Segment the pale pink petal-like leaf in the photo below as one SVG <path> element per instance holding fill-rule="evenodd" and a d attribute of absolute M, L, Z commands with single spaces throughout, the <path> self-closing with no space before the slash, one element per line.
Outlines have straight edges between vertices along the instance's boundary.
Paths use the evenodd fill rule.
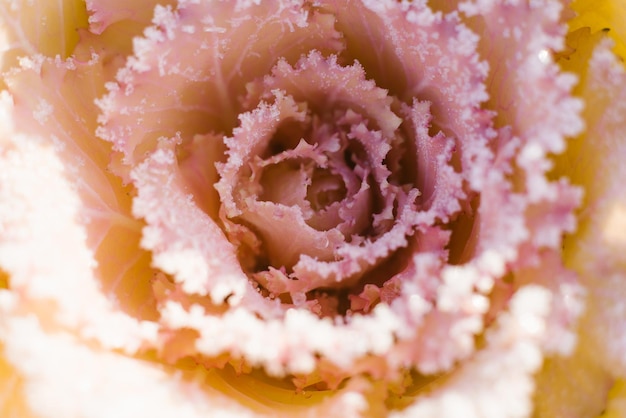
<path fill-rule="evenodd" d="M 3 234 L 0 238 L 0 262 L 4 270 L 10 277 L 10 288 L 20 294 L 16 302 L 18 311 L 32 309 L 52 324 L 57 324 L 86 339 L 93 339 L 106 348 L 122 349 L 134 353 L 147 341 L 155 341 L 156 329 L 153 325 L 126 315 L 101 291 L 101 284 L 97 278 L 96 260 L 93 249 L 88 245 L 88 230 L 79 220 L 81 204 L 80 195 L 66 177 L 70 175 L 43 136 L 28 135 L 11 126 L 19 113 L 13 108 L 12 99 L 5 91 L 2 96 L 3 136 L 2 162 L 3 175 L 0 187 Z M 68 262 L 67 254 L 73 255 Z"/>
<path fill-rule="evenodd" d="M 585 49 L 593 51 L 583 81 L 576 91 L 587 102 L 583 114 L 587 123 L 586 134 L 575 140 L 570 151 L 563 159 L 559 172 L 571 176 L 574 182 L 585 185 L 584 208 L 581 212 L 579 232 L 565 240 L 565 254 L 567 265 L 579 273 L 587 291 L 586 308 L 578 326 L 580 336 L 579 345 L 572 359 L 553 358 L 539 377 L 539 387 L 543 388 L 557 384 L 564 389 L 556 393 L 544 392 L 537 394 L 538 410 L 542 416 L 599 414 L 606 406 L 607 395 L 614 381 L 626 377 L 626 365 L 623 354 L 626 347 L 624 288 L 626 281 L 624 254 L 626 247 L 623 228 L 626 223 L 626 194 L 623 186 L 624 170 L 623 159 L 626 152 L 624 113 L 626 109 L 626 72 L 623 66 L 610 51 L 610 45 L 605 41 L 595 46 L 597 36 L 590 36 L 588 32 L 582 36 L 588 39 L 579 45 L 581 55 Z M 578 371 L 572 379 L 571 367 Z"/>
<path fill-rule="evenodd" d="M 487 333 L 485 347 L 476 353 L 472 359 L 461 365 L 450 376 L 446 377 L 441 387 L 435 386 L 431 393 L 417 398 L 416 402 L 404 410 L 390 415 L 395 418 L 407 417 L 424 418 L 430 417 L 453 418 L 461 416 L 469 418 L 521 418 L 529 416 L 532 410 L 531 397 L 533 390 L 533 375 L 539 368 L 542 362 L 541 341 L 546 335 L 545 321 L 550 312 L 550 292 L 538 286 L 528 286 L 519 290 L 511 301 L 510 310 L 500 314 L 496 326 Z"/>
<path fill-rule="evenodd" d="M 0 181 L 7 235 L 0 238 L 0 263 L 7 277 L 0 305 L 7 316 L 0 324 L 8 358 L 28 387 L 29 401 L 46 414 L 54 398 L 44 392 L 64 355 L 74 355 L 93 383 L 99 375 L 112 384 L 92 393 L 88 403 L 60 402 L 54 414 L 94 416 L 111 408 L 126 413 L 152 392 L 162 394 L 152 406 L 156 414 L 171 415 L 173 401 L 202 398 L 183 411 L 189 416 L 210 413 L 283 415 L 378 416 L 395 409 L 398 415 L 524 417 L 531 412 L 533 377 L 546 353 L 569 354 L 575 345 L 574 320 L 581 310 L 581 289 L 559 258 L 562 236 L 576 227 L 572 213 L 581 196 L 567 181 L 548 178 L 549 154 L 564 150 L 564 137 L 580 132 L 580 101 L 570 98 L 573 77 L 561 74 L 549 52 L 562 46 L 561 1 L 465 1 L 456 8 L 447 2 L 373 0 L 305 1 L 181 1 L 156 6 L 152 0 L 123 6 L 117 1 L 89 0 L 90 22 L 68 61 L 33 55 L 6 75 L 5 114 L 21 123 L 10 132 L 2 156 L 8 169 Z M 134 403 L 121 404 L 112 400 L 117 389 L 132 391 Z M 25 347 L 34 341 L 58 348 L 43 352 Z M 28 308 L 38 313 L 44 326 L 22 316 Z M 109 348 L 136 356 L 125 371 L 125 361 Z M 64 378 L 58 386 L 76 394 L 76 383 Z M 18 363 L 16 352 L 27 352 L 31 363 Z M 142 362 L 142 355 L 159 365 L 161 372 Z M 120 383 L 132 367 L 132 385 Z M 69 264 L 63 250 L 77 254 Z M 491 402 L 494 389 L 502 402 Z M 30 266 L 26 253 L 39 261 Z"/>
<path fill-rule="evenodd" d="M 86 0 L 87 8 L 89 12 L 89 21 L 90 31 L 96 34 L 100 35 L 108 28 L 114 28 L 119 32 L 117 36 L 125 38 L 126 41 L 130 41 L 133 35 L 129 31 L 130 27 L 137 26 L 140 31 L 146 26 L 150 24 L 154 15 L 154 10 L 157 5 L 164 6 L 173 4 L 174 0 L 137 0 L 130 2 L 114 0 Z"/>

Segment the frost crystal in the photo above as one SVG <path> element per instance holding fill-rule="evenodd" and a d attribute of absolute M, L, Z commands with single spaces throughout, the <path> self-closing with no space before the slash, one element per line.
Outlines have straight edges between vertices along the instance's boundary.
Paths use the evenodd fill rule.
<path fill-rule="evenodd" d="M 466 1 L 455 12 L 416 2 L 354 0 L 216 1 L 141 2 L 143 6 L 88 0 L 89 22 L 69 60 L 36 55 L 6 74 L 2 105 L 5 119 L 26 122 L 23 128 L 8 125 L 2 152 L 1 208 L 0 265 L 10 278 L 10 290 L 0 290 L 0 332 L 9 360 L 30 383 L 29 394 L 45 416 L 55 401 L 43 392 L 57 369 L 38 370 L 16 360 L 23 351 L 34 365 L 76 357 L 75 369 L 88 369 L 84 385 L 98 385 L 97 374 L 116 386 L 132 373 L 132 401 L 151 398 L 140 382 L 159 396 L 154 411 L 171 416 L 179 398 L 184 417 L 223 411 L 226 417 L 276 413 L 262 401 L 257 411 L 242 399 L 267 396 L 271 406 L 292 398 L 298 413 L 322 416 L 368 416 L 384 410 L 394 416 L 483 417 L 525 417 L 531 412 L 532 381 L 546 354 L 569 354 L 575 345 L 574 322 L 581 310 L 581 291 L 576 278 L 561 263 L 562 235 L 574 231 L 580 192 L 564 180 L 550 180 L 550 154 L 564 151 L 566 137 L 581 132 L 580 103 L 569 94 L 575 80 L 552 63 L 551 52 L 562 47 L 561 2 Z M 100 416 L 94 410 L 64 401 L 54 412 L 57 416 Z M 137 406 L 111 403 L 111 393 L 103 389 L 99 402 L 128 411 Z M 32 342 L 52 346 L 50 358 L 33 349 Z M 229 383 L 243 385 L 231 399 Z M 38 321 L 24 314 L 24 309 L 38 311 Z M 157 371 L 141 358 L 164 366 Z M 83 390 L 66 381 L 69 392 Z M 121 358 L 120 351 L 138 359 Z"/>

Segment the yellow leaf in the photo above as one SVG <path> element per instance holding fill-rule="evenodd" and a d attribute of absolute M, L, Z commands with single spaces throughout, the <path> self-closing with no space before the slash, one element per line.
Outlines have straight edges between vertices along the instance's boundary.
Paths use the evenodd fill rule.
<path fill-rule="evenodd" d="M 615 43 L 614 51 L 623 61 L 626 56 L 626 24 L 626 3 L 622 0 L 574 0 L 571 7 L 579 16 L 569 21 L 570 32 L 583 27 L 588 27 L 594 32 L 609 29 L 608 33 Z"/>

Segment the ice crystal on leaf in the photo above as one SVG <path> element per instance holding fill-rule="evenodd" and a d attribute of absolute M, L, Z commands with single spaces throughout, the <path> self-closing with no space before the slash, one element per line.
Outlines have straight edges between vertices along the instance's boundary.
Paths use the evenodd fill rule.
<path fill-rule="evenodd" d="M 528 269 L 560 246 L 560 234 L 573 228 L 572 210 L 579 194 L 566 184 L 546 181 L 546 153 L 563 149 L 563 136 L 579 129 L 575 101 L 566 97 L 571 81 L 552 64 L 531 61 L 537 56 L 508 56 L 504 43 L 492 47 L 502 55 L 503 65 L 525 68 L 523 83 L 553 85 L 541 115 L 545 124 L 537 124 L 538 108 L 525 98 L 499 120 L 517 122 L 498 128 L 482 105 L 486 99 L 487 65 L 478 58 L 479 39 L 453 14 L 434 13 L 422 3 L 293 3 L 242 4 L 225 2 L 212 5 L 191 3 L 155 10 L 155 25 L 135 42 L 135 52 L 103 100 L 100 134 L 119 152 L 118 174 L 131 180 L 137 189 L 133 213 L 147 221 L 141 245 L 153 253 L 153 265 L 168 274 L 184 294 L 209 295 L 213 304 L 227 303 L 231 307 L 217 318 L 193 303 L 161 301 L 163 325 L 170 336 L 191 328 L 197 333 L 197 354 L 212 358 L 227 355 L 275 375 L 319 373 L 323 380 L 338 381 L 359 371 L 394 381 L 407 366 L 427 374 L 445 372 L 475 351 L 475 338 L 483 332 L 492 288 L 503 275 Z M 512 16 L 524 7 L 467 4 L 466 10 L 486 17 L 476 26 L 486 32 L 502 30 L 489 25 L 488 13 Z M 521 20 L 528 41 L 550 49 L 559 46 L 538 24 Z M 557 272 L 545 285 L 560 291 L 570 275 Z M 553 317 L 571 322 L 573 315 L 555 299 Z M 566 340 L 544 344 L 567 352 L 573 343 Z M 548 2 L 555 12 L 543 18 L 555 26 L 560 6 Z M 514 98 L 495 96 L 493 105 Z M 418 310 L 410 308 L 420 298 Z"/>
<path fill-rule="evenodd" d="M 451 2 L 338 0 L 125 2 L 88 0 L 85 11 L 72 2 L 49 17 L 82 16 L 77 39 L 68 32 L 59 45 L 8 25 L 8 48 L 2 100 L 2 147 L 0 267 L 9 279 L 0 294 L 0 332 L 7 360 L 19 373 L 35 412 L 44 416 L 100 416 L 87 402 L 110 407 L 110 415 L 129 413 L 135 405 L 115 401 L 115 390 L 130 373 L 134 379 L 122 387 L 138 406 L 141 399 L 164 416 L 249 415 L 524 417 L 533 412 L 534 377 L 546 356 L 570 355 L 576 346 L 575 321 L 581 312 L 583 292 L 577 276 L 562 264 L 562 235 L 573 232 L 581 191 L 553 173 L 551 155 L 565 151 L 567 138 L 582 132 L 581 102 L 570 93 L 576 80 L 553 63 L 552 54 L 565 48 L 564 3 L 555 0 Z M 53 367 L 36 368 L 18 360 L 20 354 L 34 365 L 68 363 L 67 374 L 87 373 L 88 401 L 57 403 L 43 390 L 61 372 Z M 618 248 L 624 242 L 609 230 L 623 223 L 623 205 L 607 203 L 606 238 Z M 603 55 L 601 50 L 593 61 L 594 72 L 609 71 Z M 5 4 L 0 12 L 7 23 L 19 10 Z M 67 378 L 61 386 L 72 394 L 84 390 Z M 549 411 L 552 400 L 538 398 L 539 411 Z M 580 272 L 596 267 L 569 265 Z M 32 348 L 48 343 L 49 353 Z"/>

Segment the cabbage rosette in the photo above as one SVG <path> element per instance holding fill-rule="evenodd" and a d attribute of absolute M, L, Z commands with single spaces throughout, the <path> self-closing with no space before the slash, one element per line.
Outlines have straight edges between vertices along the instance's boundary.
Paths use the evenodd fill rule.
<path fill-rule="evenodd" d="M 129 413 L 143 399 L 157 399 L 152 408 L 165 416 L 186 401 L 183 416 L 201 416 L 209 411 L 240 416 L 264 415 L 525 417 L 532 413 L 533 380 L 545 357 L 570 355 L 576 345 L 576 322 L 583 308 L 583 287 L 562 262 L 562 235 L 574 232 L 582 191 L 552 174 L 552 155 L 564 152 L 567 138 L 583 132 L 582 102 L 570 94 L 577 78 L 558 69 L 552 54 L 564 49 L 566 11 L 561 1 L 465 1 L 455 11 L 448 2 L 342 1 L 183 1 L 155 7 L 152 17 L 141 7 L 116 8 L 113 2 L 88 1 L 89 27 L 80 30 L 75 49 L 52 45 L 65 59 L 38 54 L 10 63 L 1 103 L 5 119 L 33 121 L 25 126 L 5 123 L 8 141 L 3 156 L 2 200 L 9 202 L 0 249 L 0 264 L 6 273 L 2 329 L 8 361 L 25 377 L 23 384 L 44 417 L 55 399 L 44 390 L 60 371 L 31 369 L 15 359 L 24 354 L 35 364 L 51 359 L 31 348 L 34 340 L 75 359 L 88 376 L 106 376 L 104 387 L 115 387 L 127 373 L 128 404 L 117 402 L 111 391 L 87 398 L 114 413 Z M 101 416 L 85 405 L 64 401 L 55 416 Z M 71 393 L 100 384 L 87 378 L 89 383 L 60 385 Z M 46 173 L 49 190 L 40 193 L 40 171 Z"/>
<path fill-rule="evenodd" d="M 491 112 L 485 110 L 487 65 L 478 59 L 478 38 L 452 14 L 435 13 L 423 4 L 311 4 L 304 2 L 251 4 L 227 2 L 209 5 L 191 2 L 172 8 L 158 8 L 154 27 L 136 44 L 134 54 L 100 103 L 102 110 L 100 134 L 120 154 L 116 172 L 136 186 L 133 214 L 146 220 L 141 246 L 152 252 L 152 263 L 169 277 L 159 283 L 161 350 L 184 343 L 185 350 L 170 350 L 211 366 L 224 361 L 241 368 L 260 367 L 273 376 L 293 375 L 300 390 L 310 386 L 336 388 L 346 377 L 363 372 L 376 380 L 396 382 L 410 369 L 426 376 L 445 372 L 472 355 L 487 323 L 518 290 L 541 293 L 538 288 L 503 281 L 506 276 L 544 266 L 560 245 L 561 233 L 572 230 L 578 192 L 561 182 L 547 182 L 545 153 L 563 150 L 563 134 L 573 134 L 581 127 L 574 111 L 580 105 L 565 94 L 571 82 L 536 53 L 520 63 L 553 85 L 553 101 L 543 109 L 519 106 L 512 110 L 518 125 L 495 129 Z M 535 341 L 553 349 L 569 350 L 574 342 L 565 333 L 574 313 L 564 303 L 577 289 L 556 263 L 544 281 L 557 291 L 544 312 L 554 318 L 550 338 Z M 540 283 L 538 272 L 532 271 L 533 282 Z"/>

